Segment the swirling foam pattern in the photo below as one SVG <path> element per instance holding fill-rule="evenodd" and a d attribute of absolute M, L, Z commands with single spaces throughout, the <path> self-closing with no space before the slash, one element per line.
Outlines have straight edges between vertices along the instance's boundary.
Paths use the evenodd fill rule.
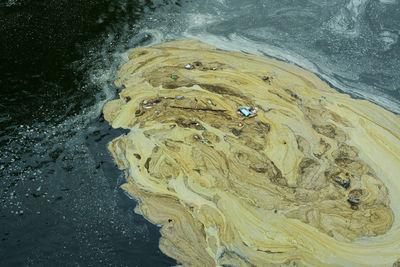
<path fill-rule="evenodd" d="M 135 48 L 129 52 L 129 60 L 120 70 L 117 85 L 126 87 L 120 94 L 120 99 L 108 102 L 104 108 L 104 116 L 113 127 L 129 129 L 129 133 L 114 140 L 108 145 L 119 167 L 126 171 L 127 182 L 121 187 L 140 202 L 135 210 L 153 223 L 161 226 L 160 248 L 167 254 L 186 266 L 263 266 L 296 264 L 318 266 L 389 266 L 398 260 L 400 249 L 399 206 L 400 170 L 400 120 L 398 116 L 364 100 L 357 100 L 335 91 L 313 74 L 292 65 L 267 58 L 232 52 L 218 51 L 208 45 L 188 40 L 182 40 L 144 48 Z M 258 107 L 257 117 L 248 118 L 237 113 L 238 106 Z M 189 63 L 193 66 L 189 70 L 184 67 Z M 351 184 L 347 189 L 344 181 Z"/>

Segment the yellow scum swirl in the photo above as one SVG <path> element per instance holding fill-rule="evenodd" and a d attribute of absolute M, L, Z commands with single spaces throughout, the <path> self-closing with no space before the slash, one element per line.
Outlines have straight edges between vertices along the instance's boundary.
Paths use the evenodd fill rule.
<path fill-rule="evenodd" d="M 121 187 L 140 201 L 136 211 L 155 224 L 162 225 L 160 247 L 166 254 L 189 266 L 205 265 L 262 266 L 295 264 L 318 266 L 390 266 L 400 258 L 400 229 L 399 225 L 400 197 L 400 121 L 399 117 L 367 101 L 353 99 L 332 89 L 313 74 L 290 64 L 262 57 L 232 52 L 217 51 L 214 47 L 190 40 L 184 40 L 143 48 L 135 48 L 129 52 L 129 60 L 120 70 L 117 85 L 126 87 L 120 94 L 120 99 L 108 102 L 104 108 L 104 116 L 113 127 L 129 129 L 129 133 L 110 142 L 109 147 L 119 167 L 126 170 L 127 182 Z M 258 107 L 257 117 L 242 117 L 236 112 L 239 106 Z M 344 181 L 351 184 L 347 189 Z"/>

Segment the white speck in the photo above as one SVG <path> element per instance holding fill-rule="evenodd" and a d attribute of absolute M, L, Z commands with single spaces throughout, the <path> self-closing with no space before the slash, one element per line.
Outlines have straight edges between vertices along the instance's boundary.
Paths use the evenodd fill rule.
<path fill-rule="evenodd" d="M 385 51 L 390 50 L 392 46 L 396 44 L 398 40 L 398 35 L 395 33 L 387 31 L 383 31 L 380 35 L 380 40 L 381 40 Z"/>
<path fill-rule="evenodd" d="M 37 191 L 40 191 L 41 190 L 41 186 L 40 185 L 37 189 Z"/>

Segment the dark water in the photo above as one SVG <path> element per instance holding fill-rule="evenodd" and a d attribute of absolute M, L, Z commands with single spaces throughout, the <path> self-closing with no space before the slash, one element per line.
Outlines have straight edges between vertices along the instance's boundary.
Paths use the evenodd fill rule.
<path fill-rule="evenodd" d="M 119 187 L 124 181 L 123 175 L 115 166 L 106 148 L 107 143 L 123 131 L 112 130 L 102 118 L 101 109 L 105 102 L 116 97 L 120 89 L 113 85 L 117 69 L 126 59 L 126 52 L 129 48 L 184 38 L 192 38 L 215 45 L 219 48 L 269 56 L 294 63 L 317 74 L 341 91 L 370 100 L 393 112 L 400 113 L 400 4 L 398 0 L 341 0 L 333 1 L 297 0 L 267 1 L 255 0 L 181 1 L 175 0 L 110 1 L 0 0 L 0 266 L 78 266 L 170 266 L 177 263 L 161 253 L 158 247 L 159 229 L 132 212 L 137 202 L 128 198 Z"/>
<path fill-rule="evenodd" d="M 100 115 L 101 102 L 116 96 L 118 89 L 112 85 L 116 69 L 121 62 L 115 54 L 133 46 L 117 34 L 118 27 L 132 27 L 131 33 L 136 33 L 133 27 L 142 16 L 163 5 L 146 1 L 51 1 L 6 1 L 0 4 L 0 94 L 0 190 L 0 266 L 171 266 L 176 262 L 162 254 L 158 247 L 159 229 L 132 211 L 137 203 L 126 196 L 119 187 L 124 181 L 123 175 L 116 167 L 106 149 L 107 143 L 123 132 L 116 130 L 112 131 Z M 145 45 L 147 36 L 138 36 L 134 45 Z"/>

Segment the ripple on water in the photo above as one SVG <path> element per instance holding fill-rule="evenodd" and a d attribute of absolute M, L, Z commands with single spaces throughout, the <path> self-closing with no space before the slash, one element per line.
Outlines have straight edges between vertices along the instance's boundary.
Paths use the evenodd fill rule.
<path fill-rule="evenodd" d="M 378 1 L 384 4 L 395 4 L 396 2 L 396 0 L 380 0 Z"/>

